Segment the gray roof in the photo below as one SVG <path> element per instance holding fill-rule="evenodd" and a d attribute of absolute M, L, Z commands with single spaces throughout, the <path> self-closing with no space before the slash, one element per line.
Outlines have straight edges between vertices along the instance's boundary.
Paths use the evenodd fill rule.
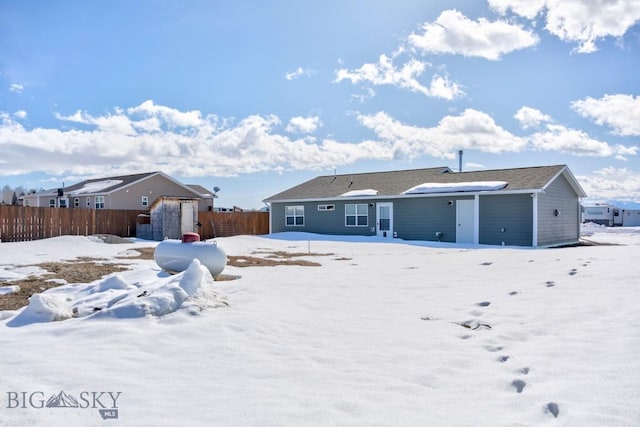
<path fill-rule="evenodd" d="M 71 196 L 79 196 L 102 195 L 109 194 L 122 189 L 128 186 L 156 175 L 160 175 L 192 192 L 196 195 L 200 196 L 198 191 L 190 187 L 185 185 L 160 171 L 149 172 L 137 174 L 114 176 L 90 179 L 68 186 L 64 187 L 64 194 Z M 35 195 L 55 195 L 58 189 L 54 188 L 45 190 Z"/>
<path fill-rule="evenodd" d="M 212 191 L 200 185 L 194 184 L 187 184 L 187 187 L 198 193 L 203 197 L 205 197 L 209 198 L 214 197 L 214 195 Z"/>
<path fill-rule="evenodd" d="M 377 191 L 377 197 L 386 196 L 399 196 L 412 187 L 426 183 L 459 183 L 483 181 L 507 181 L 507 186 L 496 192 L 541 191 L 559 175 L 563 173 L 580 198 L 586 195 L 566 165 L 545 166 L 462 172 L 456 173 L 447 167 L 352 174 L 319 176 L 268 198 L 263 201 L 268 202 L 291 200 L 307 200 L 336 198 L 349 191 L 373 189 Z"/>

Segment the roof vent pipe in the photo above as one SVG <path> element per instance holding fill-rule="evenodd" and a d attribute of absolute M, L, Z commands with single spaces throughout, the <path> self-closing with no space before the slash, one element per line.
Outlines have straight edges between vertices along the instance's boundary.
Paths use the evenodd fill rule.
<path fill-rule="evenodd" d="M 459 172 L 462 172 L 462 166 L 463 150 L 459 150 L 458 152 L 459 160 Z"/>

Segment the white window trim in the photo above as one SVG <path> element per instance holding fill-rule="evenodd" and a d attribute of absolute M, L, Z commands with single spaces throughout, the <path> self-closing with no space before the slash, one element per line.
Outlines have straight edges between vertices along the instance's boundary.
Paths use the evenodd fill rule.
<path fill-rule="evenodd" d="M 295 205 L 291 206 L 285 206 L 285 213 L 284 218 L 285 226 L 288 227 L 304 227 L 305 220 L 304 207 L 303 205 Z M 292 215 L 287 215 L 287 208 L 293 208 L 294 214 Z M 293 224 L 287 224 L 287 218 L 290 218 L 289 217 L 293 218 Z M 302 209 L 302 215 L 296 215 L 296 211 L 298 208 Z M 302 224 L 297 224 L 296 218 L 298 218 L 301 217 L 302 219 Z"/>
<path fill-rule="evenodd" d="M 321 205 L 317 205 L 317 210 L 320 211 L 335 211 L 335 204 L 319 204 Z"/>
<path fill-rule="evenodd" d="M 105 196 L 96 196 L 94 197 L 95 201 L 95 205 L 94 203 L 95 209 L 105 209 Z M 100 207 L 97 205 L 101 204 L 101 206 Z"/>
<path fill-rule="evenodd" d="M 147 196 L 142 196 L 141 199 L 141 203 L 143 207 L 149 206 L 149 197 Z"/>
<path fill-rule="evenodd" d="M 368 204 L 345 204 L 345 227 L 368 227 Z M 347 214 L 347 206 L 355 206 L 355 214 Z M 366 214 L 358 214 L 358 206 L 364 206 L 366 210 Z M 355 224 L 351 225 L 347 223 L 347 217 L 355 217 Z M 358 224 L 358 217 L 366 217 L 366 224 Z"/>

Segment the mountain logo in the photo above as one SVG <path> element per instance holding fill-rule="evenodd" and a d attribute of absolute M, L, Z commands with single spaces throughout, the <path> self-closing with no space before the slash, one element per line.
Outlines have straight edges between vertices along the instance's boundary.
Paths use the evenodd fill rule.
<path fill-rule="evenodd" d="M 45 406 L 49 408 L 77 408 L 80 406 L 78 401 L 73 395 L 67 394 L 61 390 L 57 395 L 53 394 L 47 401 Z"/>

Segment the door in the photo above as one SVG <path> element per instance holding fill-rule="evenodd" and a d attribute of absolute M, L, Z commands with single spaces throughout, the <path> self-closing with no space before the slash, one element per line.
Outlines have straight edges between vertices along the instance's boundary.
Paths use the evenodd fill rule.
<path fill-rule="evenodd" d="M 393 238 L 393 204 L 390 202 L 385 202 L 381 203 L 377 203 L 377 222 L 376 220 L 377 228 L 377 236 L 389 238 Z"/>
<path fill-rule="evenodd" d="M 474 200 L 456 200 L 456 243 L 474 243 Z"/>
<path fill-rule="evenodd" d="M 180 202 L 181 218 L 181 234 L 194 232 L 194 208 L 192 202 Z"/>

